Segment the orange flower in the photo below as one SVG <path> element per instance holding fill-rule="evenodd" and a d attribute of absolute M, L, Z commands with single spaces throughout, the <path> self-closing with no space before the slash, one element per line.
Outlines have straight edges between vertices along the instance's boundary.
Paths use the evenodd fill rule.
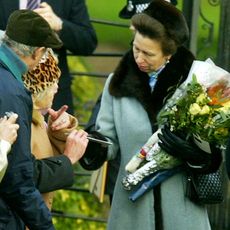
<path fill-rule="evenodd" d="M 215 84 L 211 86 L 207 89 L 207 93 L 211 100 L 212 101 L 208 104 L 211 105 L 222 105 L 230 100 L 230 87 L 228 87 L 228 83 L 227 80 L 220 80 Z"/>

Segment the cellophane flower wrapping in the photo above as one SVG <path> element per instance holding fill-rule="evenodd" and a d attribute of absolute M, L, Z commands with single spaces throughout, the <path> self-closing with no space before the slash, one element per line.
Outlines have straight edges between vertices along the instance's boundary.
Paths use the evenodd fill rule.
<path fill-rule="evenodd" d="M 168 100 L 166 104 L 160 112 L 158 116 L 158 122 L 162 125 L 167 123 L 172 131 L 182 131 L 190 135 L 195 136 L 195 140 L 200 139 L 209 143 L 213 143 L 224 147 L 229 136 L 230 128 L 230 75 L 228 72 L 217 66 L 209 59 L 204 62 L 202 61 L 194 61 L 189 73 L 188 77 L 184 83 L 178 88 L 172 98 Z"/>
<path fill-rule="evenodd" d="M 209 143 L 215 144 L 224 148 L 230 132 L 230 75 L 228 72 L 214 64 L 210 58 L 205 61 L 201 61 L 195 60 L 192 65 L 187 79 L 180 85 L 171 98 L 167 100 L 166 104 L 158 114 L 158 123 L 160 127 L 166 124 L 169 125 L 171 131 L 181 131 L 194 138 L 194 142 L 203 150 L 210 153 Z M 166 169 L 170 169 L 179 165 L 182 163 L 181 161 L 163 151 L 158 144 L 158 139 L 156 134 L 153 134 L 142 148 L 140 152 L 144 150 L 145 156 L 135 171 L 127 174 L 123 179 L 122 183 L 125 189 L 130 190 L 140 183 L 145 177 L 157 172 L 159 170 Z M 132 166 L 132 161 L 140 155 L 139 153 L 128 163 Z"/>

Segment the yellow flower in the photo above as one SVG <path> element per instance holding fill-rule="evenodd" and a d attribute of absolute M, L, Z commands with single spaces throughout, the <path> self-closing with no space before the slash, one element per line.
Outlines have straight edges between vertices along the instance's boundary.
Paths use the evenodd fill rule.
<path fill-rule="evenodd" d="M 190 134 L 199 134 L 203 140 L 225 146 L 226 142 L 230 135 L 230 86 L 223 92 L 218 89 L 218 94 L 216 88 L 210 88 L 204 87 L 197 82 L 196 76 L 193 76 L 192 80 L 184 89 L 184 93 L 182 93 L 180 97 L 176 98 L 172 97 L 172 98 L 168 107 L 168 111 L 162 113 L 162 122 L 168 122 L 173 130 L 183 130 Z M 176 107 L 177 105 L 177 110 L 172 110 L 172 107 Z M 211 95 L 213 96 L 212 98 L 208 97 Z M 206 91 L 209 89 L 209 92 Z"/>
<path fill-rule="evenodd" d="M 230 111 L 230 101 L 223 103 L 221 108 L 217 109 L 218 110 L 225 112 L 225 113 Z"/>
<path fill-rule="evenodd" d="M 209 106 L 205 105 L 200 109 L 202 110 L 198 113 L 202 115 L 209 114 L 210 110 Z"/>
<path fill-rule="evenodd" d="M 224 107 L 228 109 L 230 108 L 230 100 L 224 103 L 223 104 Z"/>
<path fill-rule="evenodd" d="M 228 128 L 219 128 L 215 130 L 214 135 L 217 136 L 223 137 L 227 137 L 229 134 Z"/>
<path fill-rule="evenodd" d="M 196 103 L 194 103 L 190 105 L 189 112 L 190 114 L 195 115 L 199 114 L 201 110 L 201 107 Z"/>
<path fill-rule="evenodd" d="M 197 97 L 196 102 L 196 103 L 200 104 L 198 103 L 203 103 L 205 101 L 206 97 L 204 93 L 201 94 Z"/>

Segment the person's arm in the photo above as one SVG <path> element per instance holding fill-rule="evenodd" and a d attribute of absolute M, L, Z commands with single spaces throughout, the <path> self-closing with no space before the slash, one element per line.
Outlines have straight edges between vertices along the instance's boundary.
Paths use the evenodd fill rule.
<path fill-rule="evenodd" d="M 71 6 L 69 6 L 69 16 L 65 15 L 64 18 L 60 18 L 55 12 L 55 5 L 53 8 L 44 2 L 40 4 L 40 8 L 36 9 L 35 11 L 44 17 L 48 21 L 52 28 L 52 24 L 54 30 L 55 28 L 64 44 L 65 48 L 76 54 L 81 55 L 88 55 L 92 53 L 95 49 L 97 45 L 97 39 L 95 31 L 90 21 L 88 11 L 84 0 L 73 0 Z"/>
<path fill-rule="evenodd" d="M 67 136 L 66 143 L 64 151 L 62 155 L 34 161 L 34 168 L 35 166 L 34 177 L 35 183 L 40 192 L 47 192 L 52 191 L 70 186 L 73 184 L 73 171 L 72 166 L 82 157 L 85 152 L 88 142 L 87 137 L 87 133 L 82 130 L 76 131 L 78 130 L 74 130 Z"/>
<path fill-rule="evenodd" d="M 107 160 L 111 160 L 115 158 L 119 150 L 119 147 L 115 128 L 115 124 L 113 114 L 113 104 L 112 97 L 109 93 L 108 89 L 109 85 L 112 75 L 110 75 L 106 82 L 105 86 L 103 90 L 100 108 L 97 116 L 95 130 L 91 132 L 96 138 L 101 139 L 105 139 L 113 144 L 112 145 L 104 146 L 95 142 L 90 142 L 86 150 L 85 154 L 80 161 L 81 166 L 87 170 L 93 170 L 97 169 Z"/>
<path fill-rule="evenodd" d="M 17 121 L 20 127 L 17 138 L 8 157 L 8 167 L 0 186 L 0 195 L 11 209 L 14 212 L 20 217 L 29 229 L 37 230 L 44 229 L 54 229 L 52 222 L 51 214 L 44 202 L 39 191 L 36 188 L 34 182 L 34 167 L 31 155 L 30 142 L 30 134 L 31 120 L 28 119 L 28 115 L 31 114 L 30 105 L 32 106 L 30 98 L 25 96 L 17 97 L 5 94 L 1 94 L 0 101 L 1 106 L 0 110 L 0 114 L 4 114 L 7 111 L 11 111 L 17 113 L 19 117 Z"/>
<path fill-rule="evenodd" d="M 64 105 L 60 109 L 56 111 L 52 109 L 48 109 L 49 116 L 48 123 L 48 127 L 47 131 L 49 138 L 50 141 L 54 150 L 55 154 L 62 154 L 64 151 L 66 141 L 67 137 L 72 131 L 76 129 L 78 125 L 78 119 L 71 115 L 66 112 L 68 106 Z"/>
<path fill-rule="evenodd" d="M 8 118 L 6 117 L 8 116 L 4 116 L 4 117 L 0 119 L 0 140 L 4 140 L 8 142 L 9 142 L 10 145 L 14 143 L 17 137 L 17 130 L 19 129 L 19 125 L 15 123 L 18 117 L 18 115 L 14 113 Z"/>
<path fill-rule="evenodd" d="M 64 155 L 59 155 L 61 156 L 56 156 L 43 159 L 34 159 L 34 178 L 35 184 L 38 189 L 41 193 L 44 193 L 72 186 L 74 181 L 74 174 L 72 165 L 70 159 Z"/>
<path fill-rule="evenodd" d="M 8 153 L 11 147 L 11 144 L 8 142 L 4 140 L 1 140 L 0 138 L 0 182 L 1 182 L 6 170 L 8 163 L 7 157 L 7 153 Z"/>
<path fill-rule="evenodd" d="M 119 145 L 116 132 L 115 125 L 114 114 L 113 109 L 114 111 L 113 104 L 113 98 L 110 94 L 109 91 L 109 87 L 110 81 L 112 77 L 112 73 L 108 78 L 104 87 L 102 95 L 101 104 L 96 121 L 96 130 L 110 140 L 113 144 L 113 145 L 108 146 L 108 150 L 107 159 L 110 160 L 115 158 L 119 150 Z"/>
<path fill-rule="evenodd" d="M 19 125 L 15 123 L 17 119 L 18 115 L 16 114 L 11 114 L 13 115 L 8 118 L 5 116 L 4 117 L 0 119 L 0 183 L 4 175 L 8 164 L 7 155 L 11 148 L 11 144 L 16 140 L 17 136 L 17 131 L 19 127 Z"/>
<path fill-rule="evenodd" d="M 210 143 L 210 147 L 211 153 L 208 153 L 202 150 L 191 140 L 185 140 L 185 134 L 180 135 L 177 133 L 171 132 L 169 128 L 165 126 L 158 135 L 160 141 L 158 143 L 161 148 L 169 154 L 178 158 L 185 162 L 190 170 L 200 173 L 211 173 L 217 171 L 221 164 L 222 160 L 222 153 L 220 149 L 211 144 Z"/>

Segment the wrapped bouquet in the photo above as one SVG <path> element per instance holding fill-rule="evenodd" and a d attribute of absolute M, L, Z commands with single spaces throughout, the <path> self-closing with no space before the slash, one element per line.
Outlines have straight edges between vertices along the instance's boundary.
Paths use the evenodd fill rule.
<path fill-rule="evenodd" d="M 194 138 L 194 142 L 203 150 L 211 153 L 209 146 L 209 143 L 213 143 L 221 147 L 225 147 L 227 139 L 230 135 L 230 75 L 228 72 L 217 66 L 209 59 L 205 61 L 194 61 L 186 81 L 177 89 L 172 97 L 168 100 L 163 108 L 159 113 L 158 118 L 159 127 L 165 124 L 169 125 L 171 131 L 183 131 L 188 137 L 190 136 Z M 155 133 L 153 134 L 142 148 L 139 153 L 134 156 L 126 166 L 126 170 L 128 173 L 122 180 L 123 187 L 128 190 L 139 186 L 144 179 L 152 175 L 156 177 L 158 171 L 160 173 L 165 170 L 171 170 L 181 164 L 179 160 L 163 151 L 158 144 L 158 134 L 160 129 Z M 153 183 L 149 185 L 150 187 L 156 185 L 152 179 Z"/>

